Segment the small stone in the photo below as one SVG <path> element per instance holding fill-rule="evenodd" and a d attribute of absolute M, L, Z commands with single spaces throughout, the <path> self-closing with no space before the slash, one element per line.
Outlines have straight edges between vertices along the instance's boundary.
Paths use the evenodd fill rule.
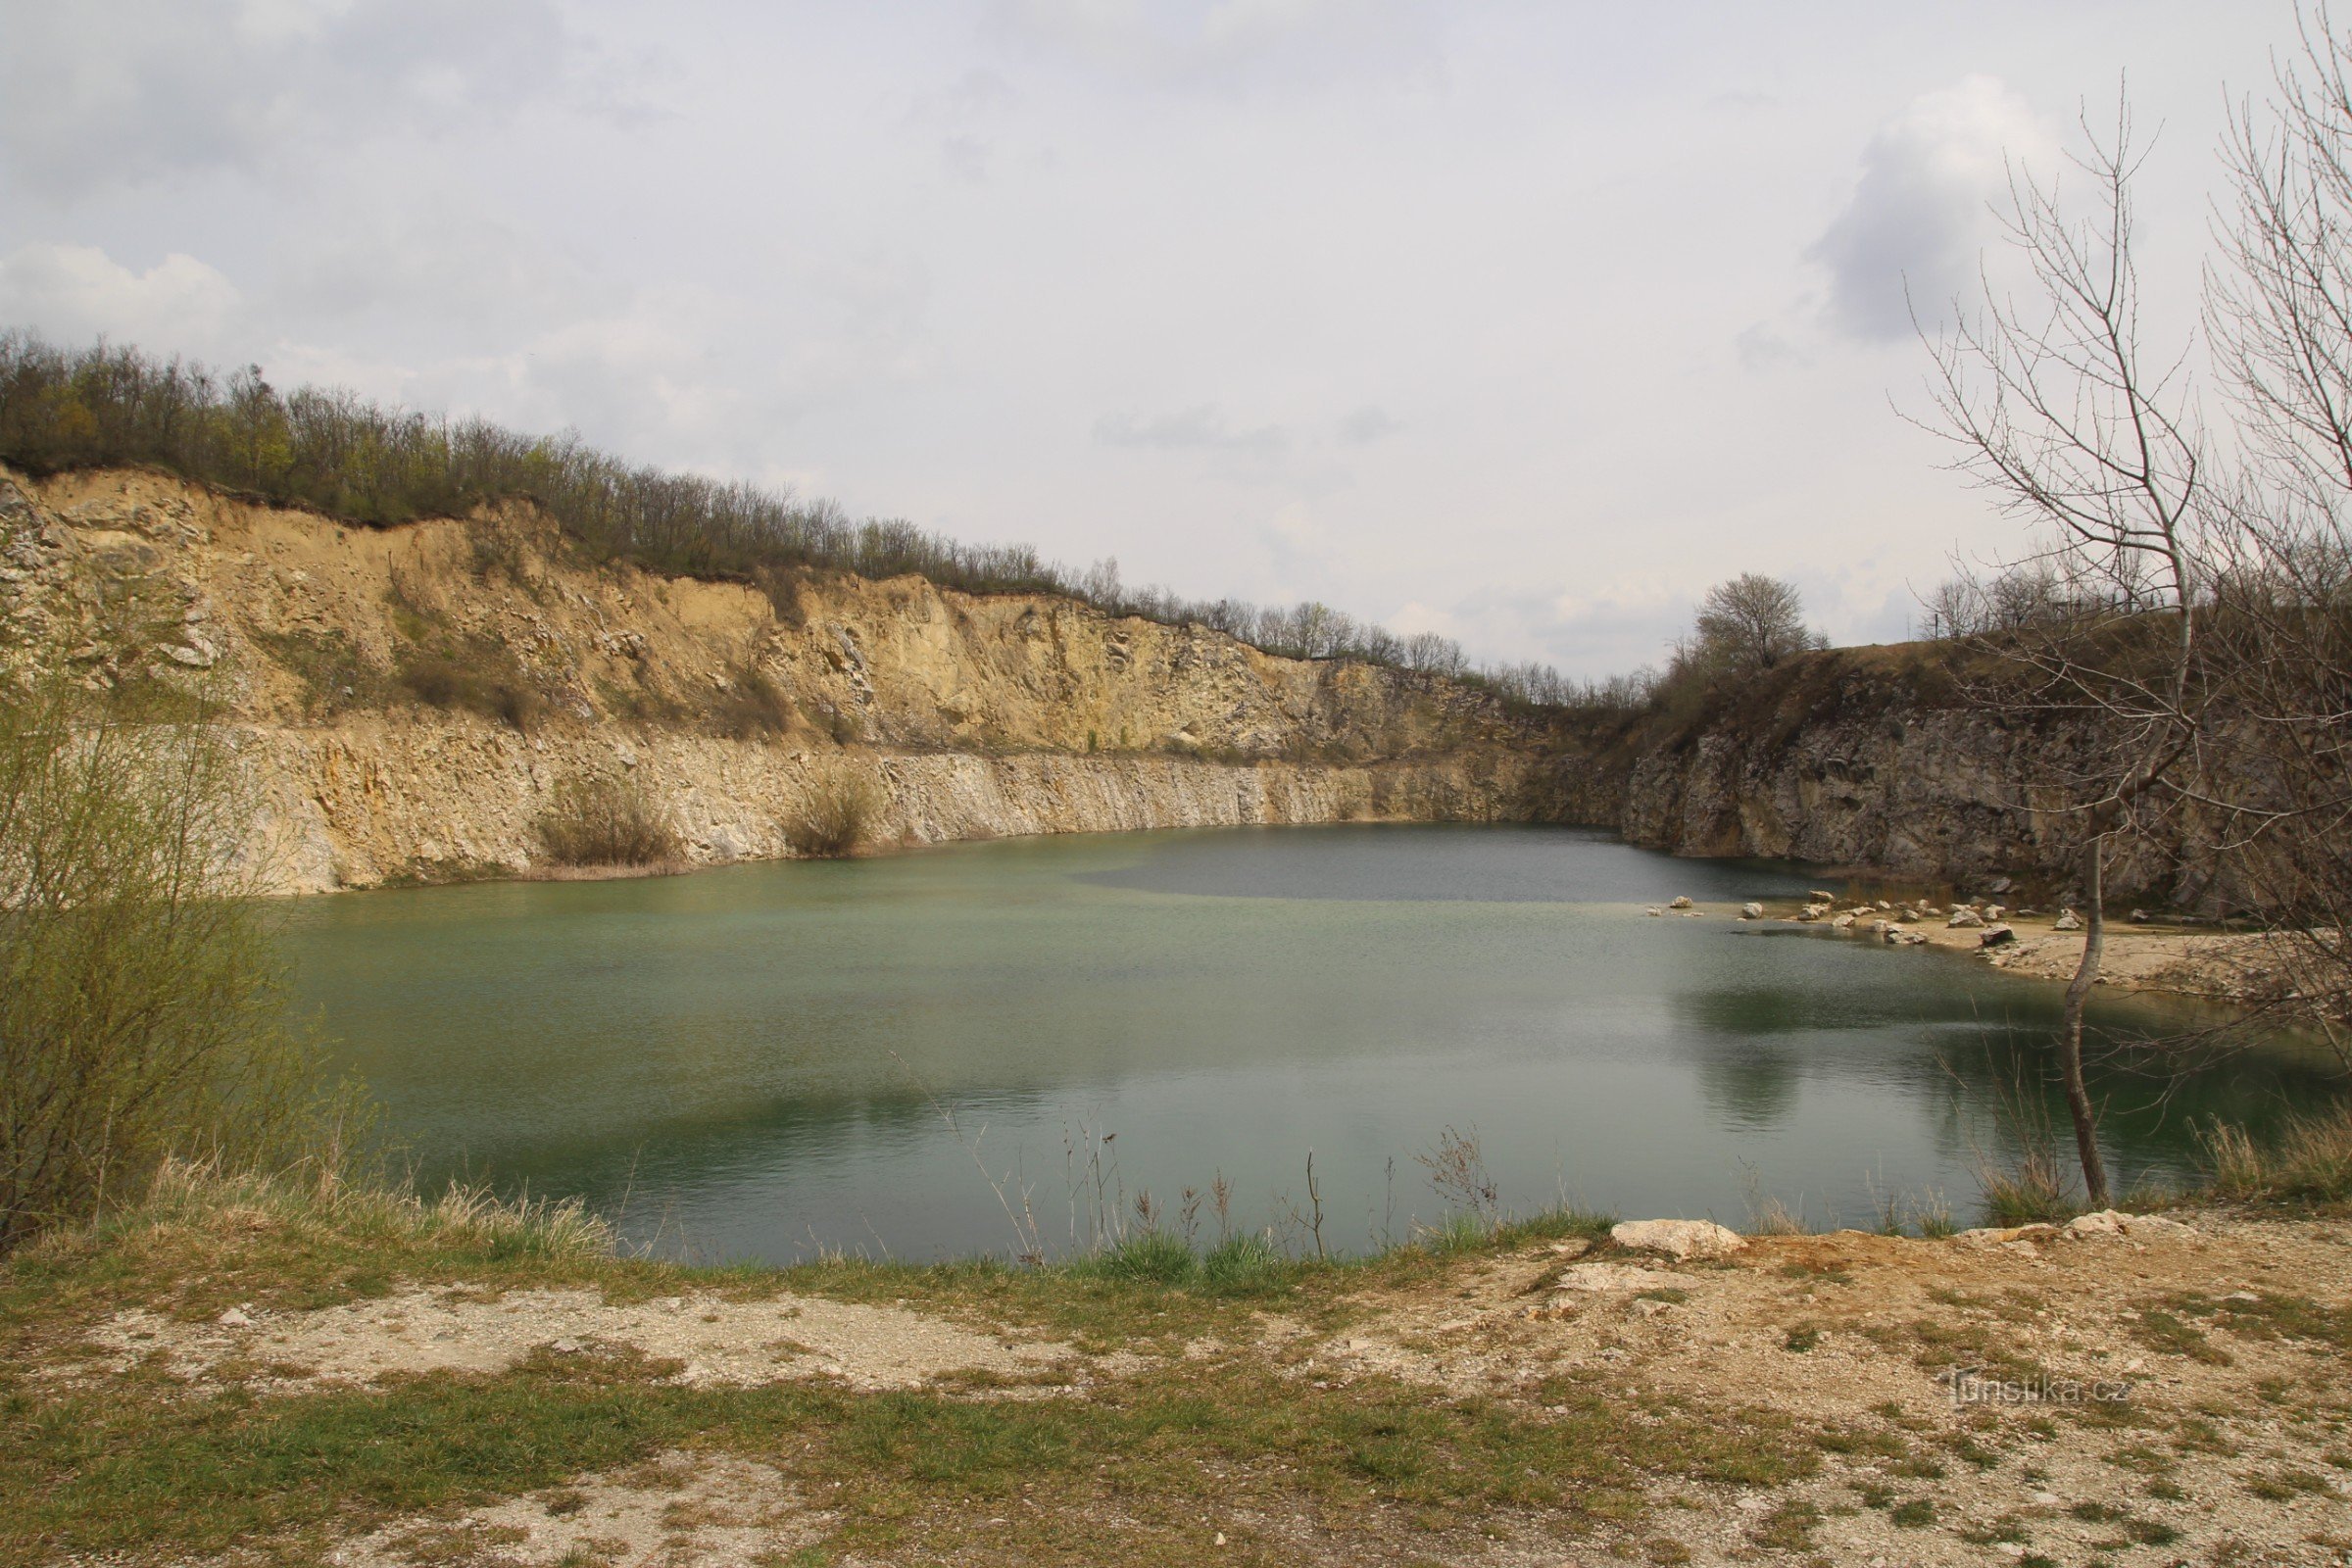
<path fill-rule="evenodd" d="M 548 1348 L 551 1353 L 564 1355 L 577 1353 L 583 1348 L 579 1341 L 569 1338 L 561 1338 L 549 1343 Z"/>
<path fill-rule="evenodd" d="M 1652 917 L 1662 917 L 1665 912 L 1664 907 L 1657 906 L 1649 906 L 1644 910 L 1645 914 Z"/>
<path fill-rule="evenodd" d="M 2131 923 L 2139 924 L 2149 923 L 2151 916 L 2145 909 L 2134 907 L 2130 913 L 2128 917 Z"/>
<path fill-rule="evenodd" d="M 1746 920 L 1753 920 L 1762 918 L 1765 912 L 1762 904 L 1758 902 L 1749 902 L 1742 905 L 1740 918 Z"/>
<path fill-rule="evenodd" d="M 1672 909 L 1681 910 L 1691 908 L 1694 903 L 1689 896 L 1677 896 L 1669 902 L 1667 906 Z"/>
<path fill-rule="evenodd" d="M 231 1328 L 250 1327 L 254 1321 L 250 1315 L 240 1307 L 232 1306 L 220 1314 L 216 1321 L 220 1326 Z"/>
<path fill-rule="evenodd" d="M 1989 903 L 1983 906 L 1982 915 L 1987 923 L 1997 921 L 2008 912 L 2004 906 L 1996 903 Z"/>
<path fill-rule="evenodd" d="M 1838 914 L 1832 921 L 1833 927 L 1839 930 L 1849 929 L 1854 925 L 1857 917 L 1851 911 Z"/>
<path fill-rule="evenodd" d="M 2030 1494 L 2029 1499 L 2032 1503 L 2040 1506 L 2057 1506 L 2061 1500 L 2057 1494 L 2046 1491 L 2038 1491 Z"/>

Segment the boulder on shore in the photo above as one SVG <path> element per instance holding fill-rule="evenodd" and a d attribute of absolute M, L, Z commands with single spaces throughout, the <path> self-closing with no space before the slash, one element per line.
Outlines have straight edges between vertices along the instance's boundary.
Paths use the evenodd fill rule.
<path fill-rule="evenodd" d="M 1997 924 L 1984 928 L 1979 939 L 1980 949 L 1990 949 L 2015 944 L 2017 939 L 2013 928 L 2005 924 Z"/>
<path fill-rule="evenodd" d="M 1610 1231 L 1611 1242 L 1626 1249 L 1655 1252 L 1680 1260 L 1718 1258 L 1746 1248 L 1746 1239 L 1719 1223 L 1700 1220 L 1646 1220 L 1618 1223 Z"/>
<path fill-rule="evenodd" d="M 1984 923 L 1984 918 L 1971 907 L 1962 906 L 1953 910 L 1946 919 L 1947 928 L 1973 928 L 1982 927 Z"/>
<path fill-rule="evenodd" d="M 1741 906 L 1740 919 L 1753 920 L 1762 918 L 1765 911 L 1760 902 L 1748 902 Z"/>
<path fill-rule="evenodd" d="M 2079 931 L 2082 929 L 2082 922 L 2075 910 L 2071 908 L 2063 908 L 2053 923 L 2053 930 L 2063 932 Z"/>
<path fill-rule="evenodd" d="M 1669 902 L 1667 907 L 1679 910 L 1692 908 L 1692 900 L 1687 896 L 1677 896 Z"/>

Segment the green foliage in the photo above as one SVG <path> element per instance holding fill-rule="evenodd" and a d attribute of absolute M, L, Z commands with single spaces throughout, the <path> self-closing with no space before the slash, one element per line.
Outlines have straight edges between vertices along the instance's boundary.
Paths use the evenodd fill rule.
<path fill-rule="evenodd" d="M 677 835 L 659 806 L 634 779 L 608 776 L 569 779 L 557 786 L 536 824 L 539 839 L 550 859 L 562 865 L 654 865 L 677 858 L 683 851 Z"/>
<path fill-rule="evenodd" d="M 248 889 L 249 788 L 230 738 L 197 702 L 151 689 L 92 694 L 55 675 L 26 688 L 0 689 L 0 1252 L 53 1226 L 89 1220 L 113 1200 L 136 1197 L 170 1155 L 200 1155 L 242 1164 L 295 1159 L 317 1131 L 316 1052 L 282 1020 L 277 971 Z"/>

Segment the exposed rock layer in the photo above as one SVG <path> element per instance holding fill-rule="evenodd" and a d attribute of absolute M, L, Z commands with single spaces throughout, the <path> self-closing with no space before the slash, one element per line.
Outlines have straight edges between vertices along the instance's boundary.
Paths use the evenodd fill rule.
<path fill-rule="evenodd" d="M 1356 663 L 1277 659 L 1214 632 L 1108 615 L 1056 596 L 951 593 L 914 576 L 876 582 L 830 573 L 756 585 L 669 578 L 580 559 L 550 522 L 527 506 L 383 530 L 246 503 L 151 473 L 97 472 L 35 480 L 0 471 L 0 644 L 19 658 L 56 648 L 92 681 L 143 677 L 205 683 L 225 700 L 259 765 L 266 884 L 287 892 L 527 868 L 541 858 L 536 823 L 564 780 L 625 776 L 674 821 L 697 863 L 788 854 L 811 800 L 849 787 L 876 802 L 875 840 L 916 843 L 1016 834 L 1369 818 L 1488 818 L 1523 814 L 1537 732 L 1487 695 L 1452 682 Z"/>

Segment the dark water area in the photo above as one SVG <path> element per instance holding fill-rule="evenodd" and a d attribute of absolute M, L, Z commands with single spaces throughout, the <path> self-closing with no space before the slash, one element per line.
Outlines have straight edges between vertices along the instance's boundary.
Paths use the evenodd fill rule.
<path fill-rule="evenodd" d="M 1477 826 L 1338 826 L 1022 839 L 850 862 L 784 862 L 634 882 L 487 885 L 349 895 L 286 906 L 281 919 L 301 997 L 380 1099 L 420 1183 L 466 1175 L 513 1192 L 582 1197 L 659 1250 L 705 1259 L 790 1259 L 836 1248 L 917 1259 L 1011 1249 L 1004 1195 L 1033 1212 L 1049 1244 L 1084 1243 L 1101 1207 L 1148 1190 L 1166 1209 L 1222 1175 L 1239 1224 L 1287 1226 L 1308 1207 L 1304 1161 L 1312 1152 L 1330 1245 L 1360 1250 L 1443 1216 L 1420 1161 L 1449 1128 L 1474 1136 L 1507 1206 L 1528 1210 L 1565 1200 L 1629 1215 L 1710 1216 L 1738 1225 L 1766 1195 L 1816 1224 L 1869 1224 L 1889 1196 L 1973 1215 L 1979 1160 L 2009 1157 L 2017 1096 L 2056 1111 L 2044 1082 L 2060 987 L 1992 972 L 1967 957 L 1727 918 L 1738 903 L 1824 885 L 1798 866 L 1673 859 L 1580 830 Z M 2187 1176 L 2196 1118 L 2267 1121 L 2333 1092 L 2322 1060 L 2282 1042 L 2165 1083 L 2113 1063 L 2100 1076 L 2118 1183 Z M 2101 995 L 2093 1022 L 2110 1037 L 2158 1036 L 2215 1021 L 2183 1002 Z M 1647 919 L 1640 907 L 1682 893 L 1712 908 L 1704 919 Z"/>

